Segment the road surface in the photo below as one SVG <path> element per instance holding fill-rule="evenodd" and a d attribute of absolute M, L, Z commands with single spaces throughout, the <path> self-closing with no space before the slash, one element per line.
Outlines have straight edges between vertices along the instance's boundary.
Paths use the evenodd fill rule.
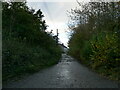
<path fill-rule="evenodd" d="M 106 79 L 91 71 L 90 70 L 79 63 L 71 57 L 63 53 L 61 61 L 57 64 L 49 68 L 45 69 L 42 70 L 34 74 L 24 78 L 18 81 L 10 82 L 6 85 L 3 85 L 3 88 L 118 88 L 118 83 L 116 82 L 111 81 Z"/>

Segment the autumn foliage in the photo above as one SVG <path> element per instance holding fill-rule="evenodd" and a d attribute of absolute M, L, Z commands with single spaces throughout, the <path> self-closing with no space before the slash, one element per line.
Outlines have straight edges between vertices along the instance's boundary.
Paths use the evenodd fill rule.
<path fill-rule="evenodd" d="M 90 67 L 94 70 L 105 76 L 109 77 L 110 79 L 119 80 L 120 68 L 119 69 L 120 63 L 120 47 L 119 49 L 120 43 L 120 6 L 118 3 L 112 2 L 110 3 L 106 2 L 91 2 L 84 4 L 82 4 L 78 2 L 80 9 L 71 10 L 70 16 L 73 23 L 70 22 L 69 26 L 73 33 L 72 32 L 71 37 L 69 41 L 69 54 L 76 58 L 81 62 Z"/>

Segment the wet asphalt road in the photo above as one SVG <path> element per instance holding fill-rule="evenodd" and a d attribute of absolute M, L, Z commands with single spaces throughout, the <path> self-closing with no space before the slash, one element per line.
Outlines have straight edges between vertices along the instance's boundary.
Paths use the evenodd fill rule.
<path fill-rule="evenodd" d="M 24 78 L 18 81 L 10 82 L 9 83 L 9 84 L 3 86 L 3 88 L 118 88 L 118 83 L 108 80 L 91 71 L 87 68 L 82 65 L 76 61 L 71 57 L 63 53 L 61 61 L 57 64 L 49 68 L 45 69 L 42 70 L 34 74 Z"/>

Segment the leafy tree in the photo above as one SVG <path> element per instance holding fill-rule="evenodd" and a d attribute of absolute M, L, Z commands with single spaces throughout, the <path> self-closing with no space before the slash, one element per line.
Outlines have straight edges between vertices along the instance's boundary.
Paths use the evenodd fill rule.
<path fill-rule="evenodd" d="M 119 70 L 118 65 L 120 61 L 119 48 L 120 42 L 119 44 L 120 29 L 120 25 L 119 21 L 120 15 L 120 9 L 119 11 L 120 5 L 116 2 L 109 2 L 111 3 L 105 2 L 91 2 L 83 4 L 82 4 L 78 2 L 79 6 L 80 4 L 80 9 L 78 9 L 72 10 L 70 16 L 73 23 L 72 22 L 69 26 L 72 32 L 73 32 L 69 41 L 69 54 L 73 56 L 80 60 L 82 63 L 86 64 L 90 67 L 94 69 L 96 69 L 96 71 L 102 73 L 102 74 L 107 76 L 110 78 L 118 80 Z"/>
<path fill-rule="evenodd" d="M 54 40 L 52 35 L 46 33 L 48 32 L 44 31 L 48 28 L 47 27 L 45 20 L 43 20 L 44 15 L 42 13 L 40 9 L 39 9 L 36 13 L 34 9 L 29 9 L 25 1 L 21 2 L 4 2 L 2 3 L 3 7 L 2 12 L 3 19 L 2 26 L 3 24 L 2 33 L 2 37 L 3 45 L 2 54 L 3 60 L 2 64 L 3 68 L 3 81 L 7 80 L 13 77 L 16 77 L 23 74 L 27 73 L 31 73 L 37 71 L 38 71 L 41 69 L 57 63 L 61 56 L 62 50 L 61 52 L 61 48 L 57 45 L 55 40 Z"/>

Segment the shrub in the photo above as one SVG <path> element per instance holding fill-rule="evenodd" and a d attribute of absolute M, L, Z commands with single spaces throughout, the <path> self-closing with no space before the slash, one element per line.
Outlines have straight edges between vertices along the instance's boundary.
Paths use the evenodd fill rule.
<path fill-rule="evenodd" d="M 120 64 L 120 50 L 118 46 L 119 45 L 118 42 L 119 44 L 118 40 L 118 36 L 114 33 L 102 33 L 98 34 L 99 35 L 93 37 L 90 42 L 91 42 L 92 52 L 91 56 L 90 57 L 90 58 L 92 62 L 91 64 L 92 68 L 99 70 L 100 69 L 104 70 L 104 74 L 108 74 L 109 73 L 108 77 L 109 76 L 112 76 L 110 75 L 114 73 L 113 69 L 114 71 L 115 69 L 117 73 L 116 74 L 120 73 L 119 71 L 119 67 L 118 67 Z M 117 77 L 116 77 L 117 79 L 119 78 Z"/>
<path fill-rule="evenodd" d="M 3 47 L 2 56 L 3 60 L 2 64 L 3 68 L 3 81 L 5 81 L 9 79 L 10 78 L 15 77 L 21 75 L 25 73 L 32 73 L 38 71 L 43 68 L 50 66 L 58 62 L 61 56 L 61 52 L 62 52 L 60 48 L 60 47 L 57 46 L 57 45 L 52 49 L 52 53 L 51 54 L 51 50 L 45 48 L 38 45 L 34 46 L 32 46 L 26 43 L 22 42 L 20 42 L 14 39 L 14 38 L 10 38 L 5 40 L 3 38 Z"/>

